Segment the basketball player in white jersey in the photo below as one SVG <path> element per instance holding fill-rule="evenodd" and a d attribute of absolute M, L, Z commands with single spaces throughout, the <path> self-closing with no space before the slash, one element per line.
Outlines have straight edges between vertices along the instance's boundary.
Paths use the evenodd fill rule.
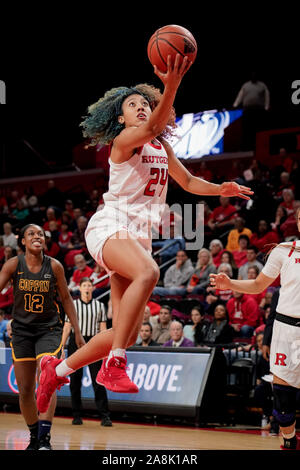
<path fill-rule="evenodd" d="M 296 395 L 300 388 L 300 240 L 281 243 L 273 248 L 263 269 L 255 280 L 231 280 L 224 274 L 210 274 L 211 285 L 219 289 L 230 289 L 248 294 L 256 294 L 265 290 L 279 275 L 281 284 L 273 329 L 270 351 L 270 370 L 273 375 L 273 384 L 274 406 L 273 414 L 280 426 L 282 438 L 281 449 L 299 449 L 299 442 L 295 434 L 296 414 Z M 296 214 L 297 225 L 300 233 L 300 208 L 298 208 Z"/>
<path fill-rule="evenodd" d="M 104 196 L 104 208 L 98 212 L 90 219 L 86 232 L 86 244 L 93 258 L 107 270 L 111 277 L 111 297 L 113 309 L 113 328 L 100 333 L 90 340 L 87 345 L 74 353 L 63 362 L 61 367 L 54 368 L 50 358 L 43 360 L 41 385 L 38 390 L 38 405 L 40 410 L 47 408 L 49 392 L 56 388 L 57 377 L 64 377 L 83 366 L 106 357 L 96 380 L 111 391 L 126 393 L 136 393 L 139 389 L 129 378 L 126 372 L 126 348 L 135 343 L 143 318 L 143 313 L 147 302 L 159 278 L 159 269 L 151 255 L 151 224 L 157 223 L 161 209 L 164 205 L 166 198 L 168 173 L 186 190 L 195 194 L 219 196 L 238 196 L 248 200 L 252 191 L 248 188 L 229 181 L 220 185 L 207 182 L 191 175 L 177 159 L 171 147 L 164 138 L 169 136 L 175 124 L 175 116 L 173 105 L 177 90 L 184 75 L 191 65 L 186 56 L 181 65 L 179 54 L 172 66 L 169 56 L 167 73 L 163 74 L 155 66 L 154 71 L 165 85 L 163 94 L 152 86 L 144 84 L 131 88 L 121 87 L 110 90 L 96 103 L 89 107 L 89 115 L 82 124 L 84 128 L 84 136 L 91 138 L 92 144 L 99 143 L 111 145 L 109 190 Z"/>

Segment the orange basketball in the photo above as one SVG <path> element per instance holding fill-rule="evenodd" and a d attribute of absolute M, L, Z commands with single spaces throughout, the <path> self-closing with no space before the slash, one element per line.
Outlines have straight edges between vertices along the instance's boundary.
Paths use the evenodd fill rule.
<path fill-rule="evenodd" d="M 164 73 L 167 71 L 167 59 L 168 55 L 171 55 L 171 60 L 173 64 L 177 53 L 179 53 L 181 57 L 181 62 L 186 55 L 193 62 L 195 61 L 197 53 L 197 44 L 195 39 L 191 32 L 182 26 L 174 25 L 169 25 L 158 29 L 150 38 L 147 49 L 148 57 L 152 65 L 156 65 L 159 70 Z"/>

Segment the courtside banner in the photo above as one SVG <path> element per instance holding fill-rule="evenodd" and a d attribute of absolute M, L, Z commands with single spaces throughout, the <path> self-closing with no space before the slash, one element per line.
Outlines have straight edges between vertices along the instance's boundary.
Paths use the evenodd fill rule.
<path fill-rule="evenodd" d="M 209 349 L 205 350 L 198 348 L 190 348 L 173 350 L 169 348 L 138 348 L 138 350 L 127 350 L 127 373 L 140 389 L 138 394 L 121 394 L 108 391 L 108 397 L 111 402 L 116 401 L 130 403 L 169 405 L 173 406 L 194 407 L 200 406 L 201 400 L 212 360 L 213 350 Z M 0 349 L 0 394 L 18 394 L 18 389 L 15 377 L 10 348 Z M 82 386 L 82 399 L 94 399 L 94 394 L 91 379 L 88 367 L 84 367 Z M 57 397 L 70 397 L 69 385 L 65 385 L 57 393 Z"/>

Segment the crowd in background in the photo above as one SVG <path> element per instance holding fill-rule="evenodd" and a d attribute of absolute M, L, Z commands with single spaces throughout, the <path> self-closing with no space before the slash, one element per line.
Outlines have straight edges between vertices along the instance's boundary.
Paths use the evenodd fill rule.
<path fill-rule="evenodd" d="M 153 254 L 161 269 L 160 279 L 149 300 L 152 323 L 147 320 L 144 329 L 162 326 L 160 315 L 162 305 L 169 307 L 168 335 L 163 337 L 166 341 L 158 341 L 155 331 L 150 339 L 159 344 L 164 344 L 174 336 L 174 345 L 186 338 L 194 344 L 231 342 L 242 338 L 246 342 L 255 342 L 255 334 L 263 329 L 269 312 L 273 291 L 280 286 L 280 278 L 266 291 L 259 295 L 248 295 L 212 289 L 209 284 L 209 273 L 224 272 L 233 278 L 248 279 L 257 277 L 265 262 L 265 256 L 272 243 L 297 239 L 298 235 L 295 212 L 300 202 L 296 182 L 298 175 L 298 162 L 282 151 L 284 157 L 281 164 L 271 170 L 254 160 L 249 167 L 239 166 L 240 174 L 230 175 L 234 165 L 229 166 L 228 173 L 234 180 L 253 189 L 254 195 L 251 201 L 222 197 L 196 199 L 191 195 L 191 202 L 201 203 L 203 207 L 202 216 L 195 218 L 195 229 L 199 223 L 204 225 L 204 247 L 195 251 L 185 251 L 186 241 L 183 234 L 176 233 L 176 227 L 183 223 L 178 214 L 171 212 L 169 221 L 170 227 L 168 239 L 153 239 Z M 82 277 L 90 277 L 94 286 L 93 298 L 97 298 L 109 290 L 109 278 L 105 276 L 106 272 L 91 258 L 86 247 L 84 234 L 89 218 L 103 204 L 102 195 L 106 187 L 96 188 L 89 194 L 74 197 L 59 190 L 53 180 L 48 180 L 48 189 L 42 194 L 35 194 L 31 187 L 22 194 L 16 189 L 11 191 L 9 195 L 0 199 L 0 268 L 9 258 L 21 252 L 17 242 L 19 230 L 28 223 L 37 223 L 44 228 L 46 239 L 46 254 L 60 260 L 64 267 L 71 295 L 75 298 L 79 295 L 78 286 Z M 12 285 L 8 284 L 0 294 L 0 307 L 6 319 L 10 318 L 13 301 Z M 193 173 L 219 183 L 217 175 L 213 175 L 204 163 L 190 168 Z M 178 192 L 178 187 L 174 181 L 169 182 L 169 204 Z M 173 320 L 182 325 L 180 337 L 180 326 L 171 324 Z M 106 306 L 110 295 L 103 295 Z M 157 255 L 157 250 L 168 247 Z M 197 316 L 192 306 L 199 310 Z"/>

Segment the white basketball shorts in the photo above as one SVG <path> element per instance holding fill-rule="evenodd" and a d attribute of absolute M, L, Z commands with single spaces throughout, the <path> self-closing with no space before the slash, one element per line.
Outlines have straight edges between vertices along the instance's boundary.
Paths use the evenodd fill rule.
<path fill-rule="evenodd" d="M 117 232 L 124 231 L 130 234 L 131 237 L 137 239 L 150 255 L 152 251 L 152 238 L 143 238 L 142 234 L 138 231 L 125 215 L 111 207 L 105 205 L 104 208 L 94 214 L 89 221 L 85 234 L 86 244 L 90 254 L 99 265 L 103 266 L 110 276 L 116 271 L 111 271 L 106 265 L 103 259 L 103 248 L 106 241 L 114 236 Z"/>
<path fill-rule="evenodd" d="M 274 319 L 272 338 L 270 350 L 270 371 L 275 375 L 286 382 L 291 386 L 298 388 L 300 388 L 300 327 L 287 324 Z"/>

